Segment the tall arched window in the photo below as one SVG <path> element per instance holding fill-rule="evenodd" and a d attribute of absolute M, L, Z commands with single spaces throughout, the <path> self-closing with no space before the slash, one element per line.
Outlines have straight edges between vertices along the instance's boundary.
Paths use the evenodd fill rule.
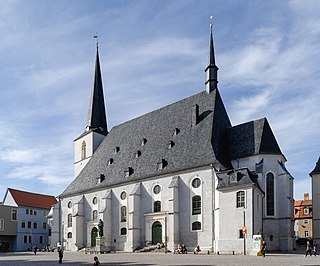
<path fill-rule="evenodd" d="M 160 212 L 161 210 L 161 201 L 155 201 L 154 204 L 154 212 Z"/>
<path fill-rule="evenodd" d="M 86 142 L 84 141 L 82 142 L 81 153 L 81 159 L 85 159 L 86 157 Z"/>
<path fill-rule="evenodd" d="M 67 237 L 68 238 L 72 238 L 72 232 L 68 232 Z"/>
<path fill-rule="evenodd" d="M 193 196 L 192 199 L 192 215 L 196 215 L 201 214 L 201 196 L 197 195 L 195 196 Z"/>
<path fill-rule="evenodd" d="M 272 173 L 268 173 L 266 179 L 266 203 L 267 215 L 269 216 L 273 216 L 274 214 L 274 176 Z"/>
<path fill-rule="evenodd" d="M 97 210 L 94 210 L 92 213 L 92 220 L 96 221 L 98 218 L 98 214 Z"/>
<path fill-rule="evenodd" d="M 121 214 L 120 221 L 122 222 L 126 222 L 127 209 L 126 206 L 122 206 L 121 209 Z"/>
<path fill-rule="evenodd" d="M 68 227 L 72 227 L 72 214 L 68 214 L 67 221 Z"/>
<path fill-rule="evenodd" d="M 237 203 L 237 208 L 245 207 L 245 191 L 238 191 L 236 195 L 237 195 L 237 199 L 236 197 Z"/>

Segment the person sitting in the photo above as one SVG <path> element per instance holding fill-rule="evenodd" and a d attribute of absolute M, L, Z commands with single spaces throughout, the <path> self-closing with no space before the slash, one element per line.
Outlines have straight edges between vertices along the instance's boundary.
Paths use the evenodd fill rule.
<path fill-rule="evenodd" d="M 181 246 L 181 250 L 182 254 L 187 254 L 187 249 L 185 245 L 183 243 Z"/>
<path fill-rule="evenodd" d="M 94 261 L 93 265 L 96 266 L 102 265 L 101 264 L 97 256 L 95 256 L 94 259 Z"/>
<path fill-rule="evenodd" d="M 194 254 L 198 254 L 201 250 L 199 244 L 195 247 L 194 252 Z"/>

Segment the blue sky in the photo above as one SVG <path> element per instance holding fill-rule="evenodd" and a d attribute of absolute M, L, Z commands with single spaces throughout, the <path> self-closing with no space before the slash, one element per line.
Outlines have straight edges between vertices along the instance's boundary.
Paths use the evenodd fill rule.
<path fill-rule="evenodd" d="M 209 37 L 209 17 L 213 15 L 213 24 L 216 59 L 219 70 L 219 89 L 233 125 L 264 117 L 268 119 L 281 148 L 287 159 L 287 168 L 295 178 L 295 199 L 302 198 L 304 192 L 310 192 L 310 178 L 308 174 L 314 167 L 320 153 L 320 109 L 318 104 L 320 97 L 320 1 L 261 1 L 257 0 L 203 1 L 174 0 L 98 1 L 1 0 L 0 5 L 0 85 L 0 179 L 0 201 L 8 187 L 34 192 L 59 195 L 73 178 L 73 140 L 84 131 L 92 86 L 95 55 L 95 41 L 93 37 L 98 31 L 100 58 L 104 87 L 109 129 L 118 124 L 204 90 L 204 71 L 208 61 Z"/>

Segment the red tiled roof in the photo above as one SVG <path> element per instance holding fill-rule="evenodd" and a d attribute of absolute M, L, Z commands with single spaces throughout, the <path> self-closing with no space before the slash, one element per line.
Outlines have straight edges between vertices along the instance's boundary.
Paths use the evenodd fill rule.
<path fill-rule="evenodd" d="M 11 194 L 13 198 L 18 206 L 27 206 L 32 207 L 45 208 L 50 209 L 52 205 L 56 204 L 57 202 L 56 198 L 53 196 L 46 195 L 34 193 L 8 188 L 8 190 Z"/>

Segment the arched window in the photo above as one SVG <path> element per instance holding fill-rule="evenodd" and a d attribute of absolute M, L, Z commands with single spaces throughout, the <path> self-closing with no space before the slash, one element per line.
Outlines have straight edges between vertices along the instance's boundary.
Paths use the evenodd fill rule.
<path fill-rule="evenodd" d="M 201 222 L 197 221 L 195 222 L 193 222 L 192 225 L 192 230 L 201 230 Z"/>
<path fill-rule="evenodd" d="M 266 203 L 267 215 L 269 216 L 273 216 L 274 214 L 274 176 L 272 173 L 268 173 L 266 179 Z"/>
<path fill-rule="evenodd" d="M 127 214 L 127 210 L 126 206 L 122 206 L 121 209 L 121 213 L 120 217 L 121 215 L 120 220 L 122 222 L 126 222 L 127 221 L 126 218 Z"/>
<path fill-rule="evenodd" d="M 245 207 L 245 191 L 238 191 L 236 194 L 237 209 L 238 208 Z"/>
<path fill-rule="evenodd" d="M 85 159 L 86 157 L 86 142 L 84 141 L 82 142 L 81 153 L 81 159 Z"/>
<path fill-rule="evenodd" d="M 98 218 L 98 211 L 96 210 L 95 209 L 92 213 L 92 220 L 96 221 Z"/>
<path fill-rule="evenodd" d="M 72 214 L 68 214 L 67 221 L 68 227 L 72 227 Z"/>
<path fill-rule="evenodd" d="M 120 234 L 123 235 L 127 235 L 127 228 L 123 227 L 122 229 L 121 227 L 121 231 Z"/>
<path fill-rule="evenodd" d="M 68 238 L 72 238 L 72 232 L 68 232 L 67 237 Z"/>
<path fill-rule="evenodd" d="M 160 212 L 161 210 L 161 201 L 155 201 L 154 204 L 154 212 Z"/>
<path fill-rule="evenodd" d="M 192 215 L 196 215 L 201 214 L 201 196 L 197 195 L 198 196 L 193 196 L 192 199 Z"/>

